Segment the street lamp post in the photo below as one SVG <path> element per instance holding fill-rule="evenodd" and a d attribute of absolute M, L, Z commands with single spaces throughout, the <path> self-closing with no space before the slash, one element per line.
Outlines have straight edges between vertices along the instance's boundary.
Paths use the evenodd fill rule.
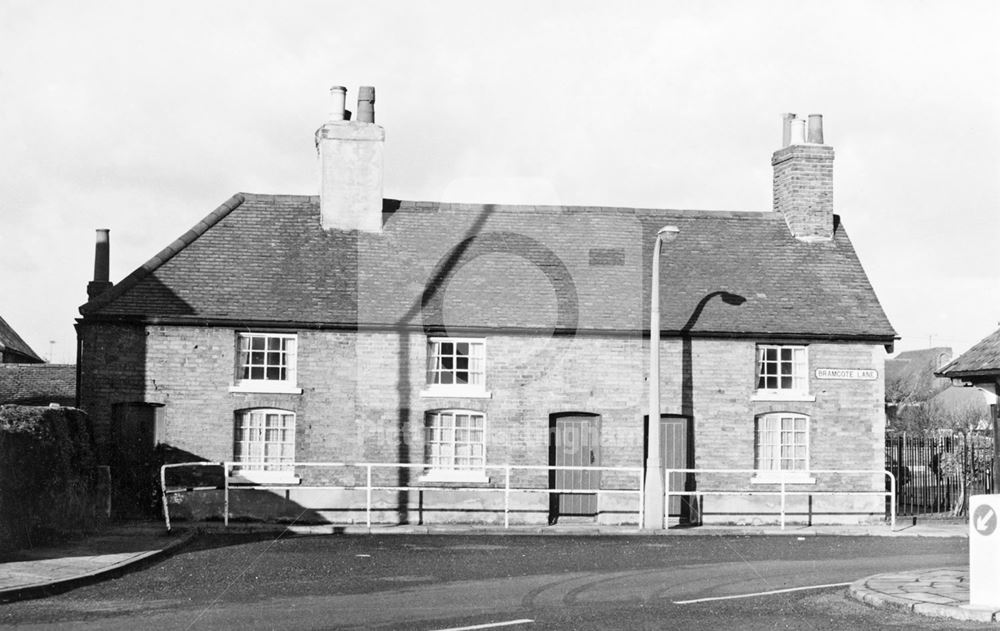
<path fill-rule="evenodd" d="M 661 228 L 657 234 L 653 252 L 651 281 L 650 332 L 649 401 L 649 411 L 646 452 L 645 456 L 646 464 L 645 475 L 643 529 L 663 529 L 665 520 L 664 491 L 665 491 L 660 446 L 660 419 L 661 411 L 659 387 L 660 383 L 659 371 L 660 359 L 659 353 L 660 321 L 659 289 L 660 279 L 660 252 L 662 243 L 672 241 L 680 231 L 677 227 L 672 225 Z"/>

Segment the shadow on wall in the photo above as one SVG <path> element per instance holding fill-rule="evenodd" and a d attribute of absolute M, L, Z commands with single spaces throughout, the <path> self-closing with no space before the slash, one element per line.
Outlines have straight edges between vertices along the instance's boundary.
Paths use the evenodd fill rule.
<path fill-rule="evenodd" d="M 682 388 L 681 413 L 687 417 L 694 418 L 694 397 L 692 343 L 691 333 L 707 304 L 715 297 L 720 297 L 725 304 L 736 307 L 743 305 L 746 301 L 745 297 L 725 291 L 719 290 L 707 294 L 699 301 L 681 330 L 682 348 Z"/>
<path fill-rule="evenodd" d="M 171 521 L 223 520 L 225 507 L 224 487 L 225 477 L 222 465 L 185 450 L 161 443 L 156 448 L 157 464 L 144 470 L 145 480 L 152 493 L 145 496 L 153 501 L 145 503 L 157 514 L 162 514 L 160 467 L 164 464 L 195 463 L 208 463 L 212 464 L 171 467 L 164 472 Z M 234 483 L 230 478 L 230 519 L 238 521 L 263 521 L 317 523 L 329 523 L 322 515 L 289 499 L 290 491 L 254 489 Z M 169 491 L 183 491 L 174 494 Z"/>
<path fill-rule="evenodd" d="M 81 308 L 82 319 L 76 323 L 77 345 L 76 406 L 88 412 L 93 420 L 97 453 L 100 463 L 113 465 L 116 458 L 115 439 L 120 432 L 118 427 L 120 406 L 148 402 L 146 390 L 148 345 L 145 325 L 129 322 L 130 313 L 137 318 L 145 313 L 162 316 L 179 315 L 191 315 L 195 313 L 191 305 L 179 297 L 152 273 L 136 280 L 135 274 L 123 280 L 116 286 L 97 296 Z M 103 320 L 98 312 L 116 289 L 133 283 L 132 287 L 122 296 L 116 300 L 114 320 Z"/>

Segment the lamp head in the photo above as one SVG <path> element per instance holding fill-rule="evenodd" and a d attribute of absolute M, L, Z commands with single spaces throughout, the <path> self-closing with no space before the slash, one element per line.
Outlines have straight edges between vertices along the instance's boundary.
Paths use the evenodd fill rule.
<path fill-rule="evenodd" d="M 668 242 L 674 240 L 679 233 L 679 229 L 677 226 L 670 225 L 662 227 L 659 231 L 657 235 L 660 240 L 664 242 Z"/>

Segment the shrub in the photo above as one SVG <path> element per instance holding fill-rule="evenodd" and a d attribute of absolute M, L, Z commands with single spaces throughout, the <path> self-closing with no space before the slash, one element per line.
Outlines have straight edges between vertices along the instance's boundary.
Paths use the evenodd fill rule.
<path fill-rule="evenodd" d="M 4 405 L 0 407 L 0 551 L 34 545 L 54 536 L 95 529 L 104 517 L 99 501 L 98 478 L 92 432 L 87 415 L 78 409 Z"/>

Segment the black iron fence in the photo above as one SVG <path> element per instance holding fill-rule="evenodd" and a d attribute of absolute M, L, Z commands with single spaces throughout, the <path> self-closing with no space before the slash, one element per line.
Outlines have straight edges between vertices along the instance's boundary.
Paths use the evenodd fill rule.
<path fill-rule="evenodd" d="M 990 435 L 977 432 L 961 433 L 956 432 L 948 434 L 932 433 L 887 435 L 885 449 L 886 468 L 894 473 L 897 479 L 897 511 L 899 516 L 929 514 L 967 516 L 969 495 L 993 493 L 993 440 Z"/>

